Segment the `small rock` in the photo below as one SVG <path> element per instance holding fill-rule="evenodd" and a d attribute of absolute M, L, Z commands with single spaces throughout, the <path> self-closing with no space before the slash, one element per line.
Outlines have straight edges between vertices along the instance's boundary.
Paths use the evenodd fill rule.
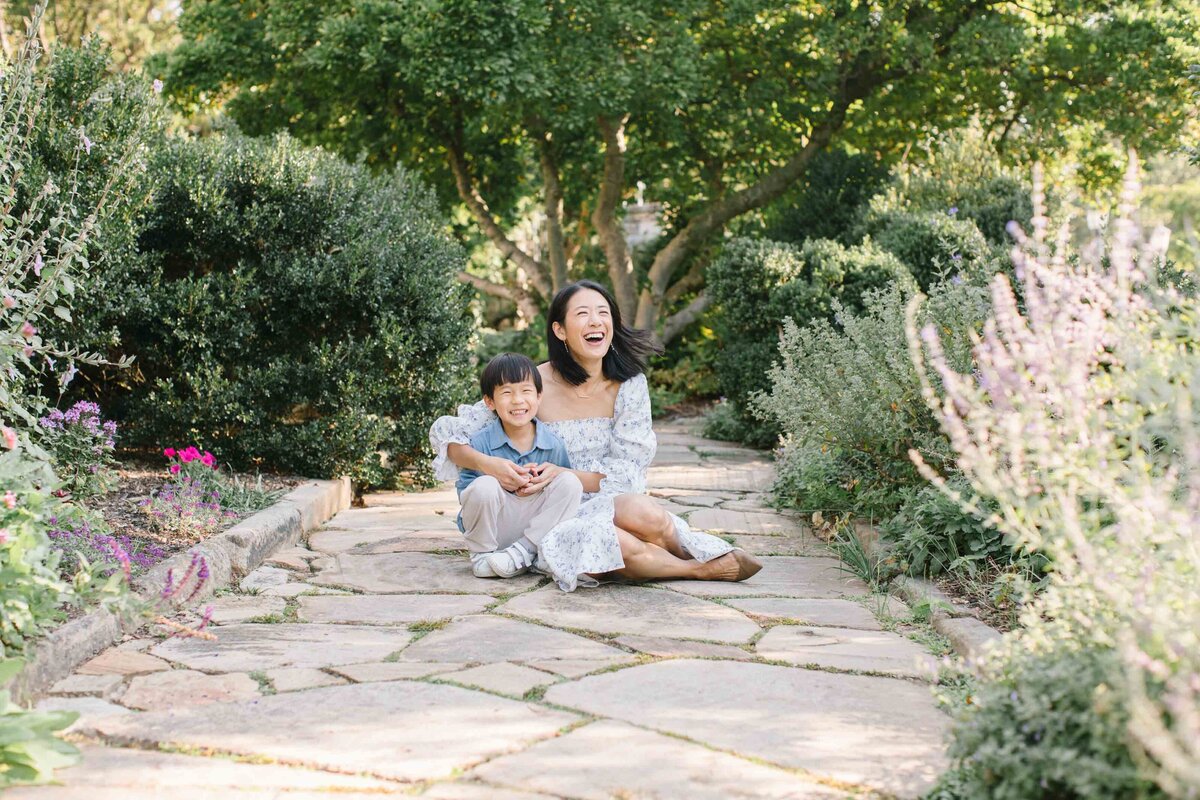
<path fill-rule="evenodd" d="M 295 555 L 275 554 L 265 560 L 265 564 L 272 566 L 303 573 L 309 573 L 309 567 L 308 561 Z"/>
<path fill-rule="evenodd" d="M 932 622 L 935 630 L 948 638 L 955 651 L 963 657 L 972 658 L 979 656 L 984 650 L 1003 637 L 999 632 L 977 619 L 969 617 L 959 618 L 938 617 Z"/>
<path fill-rule="evenodd" d="M 241 590 L 246 592 L 259 591 L 269 588 L 286 584 L 290 578 L 290 573 L 286 570 L 275 567 L 259 567 L 248 574 L 238 585 Z"/>

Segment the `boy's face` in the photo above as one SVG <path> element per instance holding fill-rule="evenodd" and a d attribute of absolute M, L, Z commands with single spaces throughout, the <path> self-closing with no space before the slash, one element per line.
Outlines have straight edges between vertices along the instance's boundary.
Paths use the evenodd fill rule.
<path fill-rule="evenodd" d="M 510 427 L 520 427 L 531 423 L 537 413 L 541 397 L 533 381 L 527 380 L 521 382 L 501 384 L 496 387 L 491 397 L 484 397 L 485 405 L 496 413 L 504 425 Z"/>

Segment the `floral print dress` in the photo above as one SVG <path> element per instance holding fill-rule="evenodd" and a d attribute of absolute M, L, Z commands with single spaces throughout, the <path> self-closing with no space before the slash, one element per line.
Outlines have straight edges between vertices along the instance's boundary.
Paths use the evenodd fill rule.
<path fill-rule="evenodd" d="M 590 576 L 621 569 L 624 565 L 614 524 L 614 497 L 623 494 L 640 494 L 646 492 L 646 473 L 656 451 L 656 438 L 652 428 L 650 399 L 645 375 L 639 375 L 621 384 L 612 416 L 542 422 L 564 441 L 574 470 L 604 473 L 598 493 L 585 493 L 577 515 L 553 528 L 542 541 L 536 568 L 552 576 L 561 589 L 570 592 L 580 585 L 595 586 L 598 582 Z M 458 469 L 446 456 L 449 443 L 469 444 L 469 438 L 496 418 L 481 401 L 475 405 L 458 407 L 458 416 L 441 416 L 430 429 L 430 442 L 436 454 L 433 466 L 439 480 L 454 480 Z M 686 522 L 672 514 L 681 545 L 692 556 L 703 563 L 730 552 L 734 547 L 720 538 L 690 530 Z"/>

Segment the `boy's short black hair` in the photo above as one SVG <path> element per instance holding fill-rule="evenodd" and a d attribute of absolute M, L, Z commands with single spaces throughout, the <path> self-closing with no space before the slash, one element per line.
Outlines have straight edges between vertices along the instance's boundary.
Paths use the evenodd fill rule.
<path fill-rule="evenodd" d="M 496 388 L 505 384 L 517 383 L 532 380 L 539 395 L 542 393 L 543 386 L 541 376 L 532 360 L 521 354 L 506 352 L 498 355 L 491 359 L 481 374 L 480 385 L 482 396 L 492 398 Z"/>

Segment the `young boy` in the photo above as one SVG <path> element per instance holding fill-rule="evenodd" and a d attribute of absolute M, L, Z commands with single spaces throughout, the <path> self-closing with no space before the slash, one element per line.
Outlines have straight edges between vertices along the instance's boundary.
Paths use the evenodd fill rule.
<path fill-rule="evenodd" d="M 558 523 L 575 515 L 581 501 L 582 485 L 571 469 L 566 447 L 556 434 L 535 419 L 542 393 L 542 379 L 533 362 L 522 354 L 504 353 L 493 358 L 484 369 L 479 383 L 485 404 L 498 418 L 470 439 L 471 446 L 479 453 L 512 461 L 534 475 L 550 473 L 554 476 L 542 491 L 527 498 L 505 491 L 496 478 L 461 468 L 456 486 L 461 506 L 459 525 L 467 540 L 475 577 L 512 577 L 527 571 L 534 562 L 541 539 Z"/>

